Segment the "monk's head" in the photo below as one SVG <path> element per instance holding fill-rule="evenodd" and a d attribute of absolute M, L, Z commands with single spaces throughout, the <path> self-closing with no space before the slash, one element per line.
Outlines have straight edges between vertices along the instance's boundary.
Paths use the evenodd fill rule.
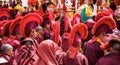
<path fill-rule="evenodd" d="M 120 52 L 120 39 L 118 38 L 110 40 L 109 44 L 111 45 L 111 51 L 116 52 Z"/>
<path fill-rule="evenodd" d="M 1 47 L 1 49 L 2 53 L 6 55 L 11 56 L 13 52 L 13 47 L 9 44 L 3 44 Z"/>
<path fill-rule="evenodd" d="M 36 28 L 36 32 L 40 34 L 43 34 L 43 30 L 42 26 L 37 26 Z"/>

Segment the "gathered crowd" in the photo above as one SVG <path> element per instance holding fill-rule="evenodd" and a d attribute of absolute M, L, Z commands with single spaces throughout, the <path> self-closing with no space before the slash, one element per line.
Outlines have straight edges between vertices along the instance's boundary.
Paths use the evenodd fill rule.
<path fill-rule="evenodd" d="M 0 65 L 120 65 L 120 0 L 0 0 Z M 26 4 L 23 3 L 28 3 Z"/>

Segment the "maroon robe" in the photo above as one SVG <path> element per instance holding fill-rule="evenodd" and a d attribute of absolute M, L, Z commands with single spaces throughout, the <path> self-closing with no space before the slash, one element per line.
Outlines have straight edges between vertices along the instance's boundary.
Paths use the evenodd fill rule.
<path fill-rule="evenodd" d="M 88 62 L 86 57 L 82 54 L 78 52 L 75 57 L 74 59 L 70 59 L 68 53 L 62 52 L 64 53 L 61 53 L 58 59 L 59 65 L 88 65 Z"/>
<path fill-rule="evenodd" d="M 100 43 L 96 41 L 95 41 L 91 43 L 86 43 L 83 49 L 84 53 L 88 60 L 89 65 L 95 65 L 98 60 L 102 57 L 104 56 L 104 52 L 100 49 Z"/>
<path fill-rule="evenodd" d="M 69 38 L 69 33 L 64 33 L 62 37 L 62 49 L 65 53 L 68 49 L 69 47 L 69 40 L 68 36 Z"/>
<path fill-rule="evenodd" d="M 0 53 L 0 57 L 5 58 L 8 62 L 10 58 L 8 55 L 7 55 Z"/>
<path fill-rule="evenodd" d="M 13 46 L 13 51 L 15 51 L 20 45 L 20 41 L 17 40 L 13 38 L 8 38 L 7 43 L 8 43 Z"/>
<path fill-rule="evenodd" d="M 39 44 L 44 40 L 44 37 L 42 35 L 38 34 L 35 38 Z"/>
<path fill-rule="evenodd" d="M 38 60 L 39 57 L 37 56 L 35 52 L 36 52 L 34 47 L 32 46 L 34 45 L 24 45 L 22 46 L 17 49 L 16 50 L 12 57 L 11 58 L 9 62 L 9 65 L 34 65 L 34 62 Z"/>
<path fill-rule="evenodd" d="M 97 65 L 120 65 L 120 52 L 112 52 L 108 54 L 100 59 L 96 64 Z"/>
<path fill-rule="evenodd" d="M 7 60 L 8 62 L 10 59 L 11 58 L 7 55 L 0 53 L 0 58 L 3 58 Z M 5 63 L 0 64 L 1 65 L 7 65 L 7 62 Z M 9 64 L 8 63 L 8 65 L 9 65 Z"/>
<path fill-rule="evenodd" d="M 22 43 L 25 43 L 25 45 L 23 45 L 16 49 L 16 51 L 14 53 L 9 62 L 8 61 L 9 65 L 34 65 L 35 62 L 38 62 L 39 58 L 36 52 L 37 49 L 39 44 L 37 43 L 37 41 L 35 40 L 33 38 L 32 43 L 31 43 L 31 40 L 27 40 Z M 27 42 L 30 42 L 31 44 L 26 44 Z M 29 38 L 28 38 L 29 39 Z M 26 42 L 26 43 L 25 43 Z"/>
<path fill-rule="evenodd" d="M 118 31 L 119 29 L 120 31 L 120 21 L 116 21 Z"/>

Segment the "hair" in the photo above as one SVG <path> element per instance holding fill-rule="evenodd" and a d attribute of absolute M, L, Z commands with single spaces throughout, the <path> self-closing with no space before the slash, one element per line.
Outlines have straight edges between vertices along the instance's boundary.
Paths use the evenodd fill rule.
<path fill-rule="evenodd" d="M 38 32 L 38 31 L 43 29 L 42 26 L 37 26 L 36 28 L 36 32 Z"/>
<path fill-rule="evenodd" d="M 111 44 L 114 51 L 116 51 L 120 52 L 120 39 L 116 38 L 118 39 L 114 39 L 110 40 L 109 44 Z"/>
<path fill-rule="evenodd" d="M 13 46 L 7 43 L 6 44 L 2 44 L 1 48 L 1 52 L 2 50 L 3 52 L 12 48 L 13 48 Z"/>

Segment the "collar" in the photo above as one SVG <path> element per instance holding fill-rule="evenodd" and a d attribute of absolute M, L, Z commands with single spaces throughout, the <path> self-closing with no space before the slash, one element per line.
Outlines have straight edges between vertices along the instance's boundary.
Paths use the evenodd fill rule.
<path fill-rule="evenodd" d="M 102 45 L 104 44 L 101 39 L 98 38 L 97 41 L 98 42 Z"/>

